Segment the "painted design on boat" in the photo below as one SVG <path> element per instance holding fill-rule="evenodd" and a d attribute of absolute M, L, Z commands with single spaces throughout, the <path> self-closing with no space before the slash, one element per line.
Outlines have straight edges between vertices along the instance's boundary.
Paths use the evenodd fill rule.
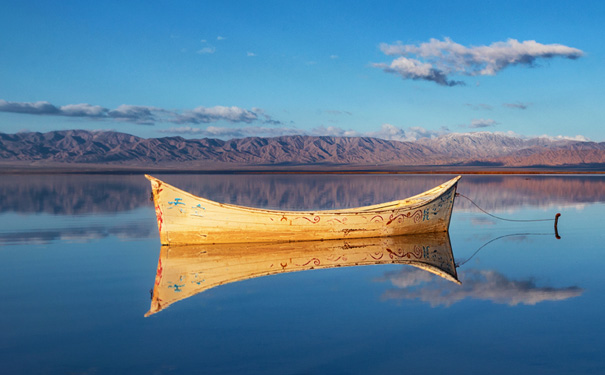
<path fill-rule="evenodd" d="M 185 206 L 185 203 L 184 203 L 182 198 L 174 198 L 174 200 L 168 202 L 169 206 L 169 208 L 178 207 L 176 206 L 181 205 Z"/>
<path fill-rule="evenodd" d="M 216 202 L 195 196 L 146 174 L 151 183 L 161 243 L 165 245 L 209 244 L 218 243 L 281 242 L 351 238 L 386 237 L 408 234 L 443 232 L 448 230 L 459 176 L 423 193 L 406 199 L 374 205 L 355 208 L 309 212 L 259 209 Z"/>

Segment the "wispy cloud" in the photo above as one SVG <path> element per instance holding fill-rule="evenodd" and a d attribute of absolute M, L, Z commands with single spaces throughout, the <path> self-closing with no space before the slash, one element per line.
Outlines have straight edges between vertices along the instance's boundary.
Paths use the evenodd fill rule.
<path fill-rule="evenodd" d="M 492 127 L 500 123 L 492 119 L 485 119 L 481 118 L 479 119 L 473 119 L 468 127 L 474 129 Z"/>
<path fill-rule="evenodd" d="M 159 122 L 182 124 L 204 124 L 222 121 L 233 123 L 248 123 L 257 122 L 275 125 L 281 125 L 280 121 L 274 119 L 261 108 L 254 108 L 250 110 L 234 106 L 229 107 L 223 106 L 206 107 L 202 106 L 189 110 L 180 111 L 168 110 L 150 106 L 128 105 L 121 105 L 114 109 L 105 108 L 97 105 L 84 104 L 71 104 L 63 106 L 56 106 L 46 101 L 34 102 L 11 102 L 0 99 L 0 112 L 5 112 L 36 115 L 61 116 L 86 118 L 98 120 L 108 120 L 146 125 L 152 125 Z"/>
<path fill-rule="evenodd" d="M 330 115 L 347 115 L 351 116 L 352 114 L 352 113 L 348 111 L 334 110 L 322 110 L 322 112 L 323 112 Z"/>
<path fill-rule="evenodd" d="M 166 114 L 170 114 L 170 112 L 159 108 L 147 106 L 127 105 L 120 105 L 119 107 L 113 110 L 109 110 L 107 113 L 110 118 L 120 121 L 140 124 L 153 125 L 155 122 L 160 120 L 160 116 Z"/>
<path fill-rule="evenodd" d="M 314 128 L 310 131 L 309 135 L 321 136 L 344 137 L 357 137 L 363 135 L 355 130 L 347 130 L 339 127 L 333 126 L 329 126 L 327 127 L 322 125 L 318 127 Z"/>
<path fill-rule="evenodd" d="M 491 105 L 483 103 L 475 104 L 467 103 L 466 106 L 474 110 L 492 110 L 493 108 Z"/>
<path fill-rule="evenodd" d="M 185 126 L 181 127 L 175 127 L 159 131 L 163 133 L 185 135 L 193 135 L 205 137 L 229 139 L 233 138 L 256 137 L 275 137 L 287 135 L 297 135 L 301 133 L 298 129 L 283 127 L 266 127 L 252 126 L 235 128 L 225 127 L 209 126 L 205 128 L 200 128 L 194 127 Z"/>
<path fill-rule="evenodd" d="M 546 287 L 537 286 L 534 280 L 530 279 L 522 280 L 512 280 L 494 270 L 468 270 L 458 273 L 463 285 L 456 285 L 431 275 L 424 270 L 403 268 L 400 272 L 387 273 L 380 281 L 389 280 L 396 289 L 387 290 L 383 295 L 383 299 L 410 300 L 416 299 L 429 303 L 433 306 L 449 306 L 468 298 L 490 301 L 494 303 L 515 306 L 520 304 L 533 305 L 548 301 L 558 301 L 579 296 L 583 293 L 583 289 L 575 286 L 562 288 Z"/>
<path fill-rule="evenodd" d="M 503 106 L 506 107 L 515 109 L 519 109 L 524 110 L 528 108 L 531 104 L 532 103 L 525 103 L 517 102 L 515 103 L 504 103 Z"/>
<path fill-rule="evenodd" d="M 258 116 L 256 112 L 233 106 L 231 107 L 220 106 L 210 107 L 205 107 L 201 106 L 191 110 L 189 110 L 175 116 L 173 122 L 181 124 L 192 124 L 209 123 L 224 120 L 231 122 L 239 122 L 250 123 L 258 120 Z"/>
<path fill-rule="evenodd" d="M 213 54 L 216 52 L 216 48 L 212 46 L 207 46 L 209 47 L 205 47 L 197 51 L 198 54 Z"/>
<path fill-rule="evenodd" d="M 379 68 L 388 73 L 399 74 L 403 79 L 422 80 L 431 81 L 443 86 L 450 86 L 463 85 L 465 82 L 452 80 L 450 75 L 464 75 L 468 76 L 489 75 L 494 75 L 508 66 L 521 65 L 534 66 L 537 59 L 550 59 L 556 57 L 562 57 L 570 59 L 577 59 L 585 54 L 581 50 L 559 44 L 542 44 L 532 40 L 520 42 L 514 39 L 509 39 L 504 42 L 496 42 L 489 45 L 467 47 L 454 42 L 449 37 L 442 40 L 434 39 L 418 45 L 397 43 L 393 44 L 382 43 L 379 48 L 386 56 L 400 56 L 388 63 L 373 63 L 373 67 Z"/>

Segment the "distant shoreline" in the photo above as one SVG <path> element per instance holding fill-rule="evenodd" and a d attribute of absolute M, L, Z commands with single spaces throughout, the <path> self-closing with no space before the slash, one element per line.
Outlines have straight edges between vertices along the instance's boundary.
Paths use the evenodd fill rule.
<path fill-rule="evenodd" d="M 72 164 L 39 165 L 7 163 L 0 163 L 0 175 L 28 175 L 61 174 L 121 174 L 219 174 L 223 175 L 234 174 L 329 174 L 337 175 L 342 174 L 446 174 L 477 175 L 569 175 L 577 174 L 588 175 L 605 174 L 605 169 L 601 166 L 591 166 L 581 167 L 577 166 L 545 167 L 503 167 L 453 166 L 407 166 L 403 167 L 385 166 L 367 167 L 369 166 L 316 165 L 276 166 L 262 165 L 212 166 L 204 168 L 180 167 L 175 165 L 165 166 L 131 166 Z"/>

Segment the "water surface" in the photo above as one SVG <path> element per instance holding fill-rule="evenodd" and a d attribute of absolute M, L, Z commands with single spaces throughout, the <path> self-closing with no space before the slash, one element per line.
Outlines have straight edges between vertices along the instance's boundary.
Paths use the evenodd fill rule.
<path fill-rule="evenodd" d="M 560 211 L 559 240 L 554 235 L 553 222 L 508 222 L 486 215 L 462 197 L 456 200 L 449 237 L 461 285 L 410 265 L 386 264 L 285 273 L 224 284 L 184 298 L 148 317 L 160 249 L 149 184 L 142 176 L 47 175 L 43 176 L 4 176 L 0 181 L 0 327 L 0 361 L 6 374 L 169 374 L 173 373 L 250 374 L 368 374 L 430 373 L 549 374 L 605 373 L 604 342 L 605 281 L 604 228 L 605 176 L 464 176 L 457 190 L 494 215 L 510 219 L 550 219 Z M 415 194 L 452 178 L 446 175 L 166 175 L 157 177 L 194 193 L 223 202 L 260 207 L 288 209 L 332 209 L 379 203 Z"/>

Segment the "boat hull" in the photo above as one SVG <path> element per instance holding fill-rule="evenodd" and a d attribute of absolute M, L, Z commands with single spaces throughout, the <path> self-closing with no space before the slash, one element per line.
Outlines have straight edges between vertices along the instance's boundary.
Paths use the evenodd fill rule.
<path fill-rule="evenodd" d="M 371 206 L 340 210 L 320 211 L 290 211 L 268 210 L 218 203 L 193 195 L 150 176 L 145 175 L 151 183 L 161 243 L 167 245 L 226 243 L 281 242 L 398 236 L 409 234 L 443 232 L 448 230 L 459 176 L 439 186 L 421 194 L 402 200 Z"/>

